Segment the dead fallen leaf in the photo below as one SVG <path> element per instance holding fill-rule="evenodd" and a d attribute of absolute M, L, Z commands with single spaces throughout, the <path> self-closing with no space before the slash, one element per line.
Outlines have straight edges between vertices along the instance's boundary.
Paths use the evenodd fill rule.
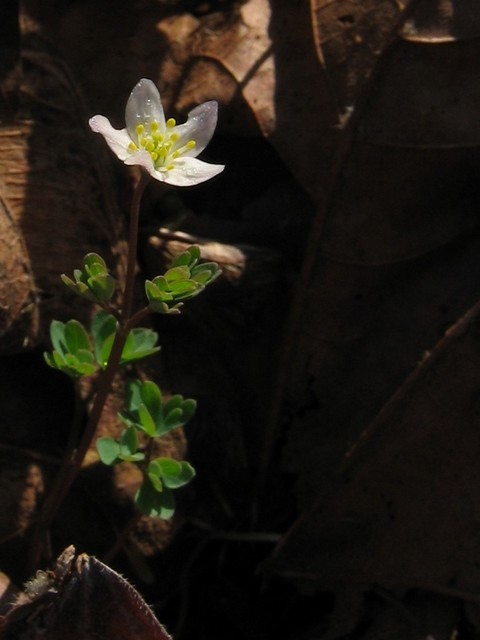
<path fill-rule="evenodd" d="M 480 549 L 477 538 L 480 473 L 477 461 L 480 444 L 477 426 L 479 395 L 477 371 L 480 354 L 480 305 L 476 304 L 446 335 L 386 404 L 350 453 L 345 463 L 345 478 L 326 500 L 309 506 L 292 530 L 274 562 L 275 571 L 302 580 L 324 583 L 340 580 L 387 586 L 399 586 L 436 591 L 476 601 L 478 597 L 476 586 L 480 577 Z"/>

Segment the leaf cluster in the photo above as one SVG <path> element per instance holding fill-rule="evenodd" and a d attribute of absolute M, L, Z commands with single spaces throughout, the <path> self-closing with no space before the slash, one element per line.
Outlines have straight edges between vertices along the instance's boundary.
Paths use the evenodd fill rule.
<path fill-rule="evenodd" d="M 96 444 L 99 457 L 104 464 L 113 465 L 123 461 L 141 463 L 144 480 L 136 495 L 135 500 L 140 510 L 147 515 L 169 518 L 173 515 L 175 503 L 172 491 L 185 485 L 193 479 L 195 472 L 192 466 L 186 461 L 179 461 L 164 457 L 160 457 L 153 460 L 147 460 L 144 451 L 140 450 L 138 434 L 142 432 L 150 439 L 163 436 L 173 429 L 183 426 L 195 414 L 196 402 L 178 395 L 168 398 L 164 398 L 158 386 L 152 382 L 135 380 L 128 385 L 126 400 L 126 410 L 119 415 L 126 427 L 118 441 L 108 436 L 99 438 Z"/>
<path fill-rule="evenodd" d="M 104 369 L 108 362 L 117 329 L 117 322 L 114 316 L 101 309 L 92 320 L 90 337 L 82 324 L 76 320 L 69 320 L 66 324 L 59 321 L 52 321 L 50 328 L 50 336 L 54 349 L 52 353 L 46 352 L 44 357 L 48 365 L 61 371 L 74 378 L 92 375 L 100 368 Z M 120 364 L 124 365 L 147 357 L 159 351 L 160 347 L 156 345 L 158 338 L 158 334 L 150 329 L 136 328 L 129 332 L 121 356 Z"/>
<path fill-rule="evenodd" d="M 52 321 L 50 328 L 50 337 L 54 349 L 52 353 L 45 352 L 44 355 L 45 360 L 48 365 L 61 371 L 72 377 L 77 378 L 91 375 L 95 372 L 97 368 L 89 337 L 84 327 L 79 321 L 73 319 L 65 323 L 56 320 Z"/>
<path fill-rule="evenodd" d="M 136 380 L 128 386 L 125 409 L 119 416 L 126 426 L 119 439 L 104 437 L 97 439 L 97 450 L 101 461 L 109 466 L 124 462 L 137 464 L 143 472 L 143 482 L 137 493 L 135 500 L 140 510 L 147 515 L 171 518 L 176 507 L 172 491 L 184 485 L 194 478 L 195 472 L 189 463 L 162 457 L 150 460 L 152 440 L 186 424 L 196 411 L 196 401 L 179 395 L 164 398 L 158 386 L 150 381 L 143 382 Z M 143 328 L 131 328 L 136 317 L 121 320 L 120 312 L 110 313 L 110 304 L 116 285 L 102 257 L 95 253 L 89 253 L 84 258 L 83 268 L 74 270 L 73 279 L 63 274 L 62 281 L 77 294 L 100 305 L 102 309 L 93 317 L 90 334 L 80 322 L 71 319 L 67 322 L 53 321 L 50 328 L 53 351 L 44 354 L 47 364 L 75 378 L 91 375 L 107 367 L 115 338 L 122 330 L 126 336 L 119 365 L 131 363 L 149 356 L 159 351 L 157 332 Z M 177 257 L 166 272 L 144 283 L 149 306 L 139 312 L 139 317 L 147 310 L 167 314 L 178 314 L 185 300 L 195 297 L 221 274 L 217 264 L 212 262 L 200 263 L 200 248 L 193 245 Z M 139 434 L 150 440 L 150 444 L 142 448 Z"/>
<path fill-rule="evenodd" d="M 184 301 L 193 298 L 203 291 L 207 285 L 211 283 L 220 275 L 221 271 L 216 263 L 212 262 L 199 263 L 200 255 L 200 250 L 198 246 L 192 246 L 176 258 L 169 269 L 165 273 L 145 282 L 145 290 L 149 303 L 149 307 L 152 311 L 165 314 L 179 314 Z"/>
<path fill-rule="evenodd" d="M 114 316 L 101 309 L 93 318 L 91 330 L 93 339 L 95 346 L 95 354 L 96 360 L 100 367 L 106 368 L 118 327 L 118 323 Z M 128 335 L 122 353 L 120 363 L 122 365 L 143 359 L 159 351 L 160 347 L 156 345 L 158 339 L 158 335 L 155 331 L 144 328 L 133 328 Z"/>
<path fill-rule="evenodd" d="M 104 259 L 98 254 L 92 252 L 85 255 L 83 269 L 75 269 L 73 273 L 73 280 L 65 274 L 61 274 L 61 278 L 65 285 L 82 297 L 86 299 L 102 305 L 109 303 L 112 297 L 116 287 L 116 281 L 109 273 Z"/>

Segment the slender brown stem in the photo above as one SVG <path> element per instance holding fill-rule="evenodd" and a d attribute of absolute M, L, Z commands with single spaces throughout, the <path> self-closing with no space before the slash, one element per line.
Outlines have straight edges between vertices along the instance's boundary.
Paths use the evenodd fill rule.
<path fill-rule="evenodd" d="M 141 309 L 134 314 L 129 320 L 126 325 L 126 329 L 130 330 L 135 327 L 146 317 L 150 314 L 150 310 L 148 306 Z"/>
<path fill-rule="evenodd" d="M 131 314 L 133 299 L 135 276 L 138 235 L 140 204 L 142 196 L 150 178 L 148 174 L 142 172 L 141 176 L 136 186 L 133 196 L 131 207 L 129 235 L 129 246 L 125 287 L 122 308 L 122 316 L 123 322 L 127 322 Z"/>
<path fill-rule="evenodd" d="M 143 174 L 136 186 L 131 206 L 127 267 L 121 317 L 114 340 L 108 362 L 102 377 L 83 433 L 77 449 L 72 452 L 67 452 L 67 458 L 44 505 L 33 534 L 30 552 L 30 567 L 32 571 L 39 565 L 43 551 L 47 532 L 58 510 L 70 489 L 81 468 L 84 459 L 94 437 L 117 370 L 128 334 L 134 323 L 146 314 L 144 308 L 130 319 L 133 300 L 138 236 L 138 226 L 141 198 L 149 179 L 148 175 Z"/>

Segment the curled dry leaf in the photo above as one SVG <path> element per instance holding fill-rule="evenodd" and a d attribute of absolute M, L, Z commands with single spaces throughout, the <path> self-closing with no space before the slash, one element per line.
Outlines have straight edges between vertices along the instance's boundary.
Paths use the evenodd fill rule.
<path fill-rule="evenodd" d="M 27 640 L 44 637 L 54 640 L 96 638 L 103 640 L 170 640 L 169 635 L 135 588 L 116 572 L 97 559 L 84 553 L 78 556 L 71 545 L 58 558 L 52 571 L 40 571 L 27 583 L 24 591 L 2 621 L 0 628 L 1 637 L 5 640 Z"/>

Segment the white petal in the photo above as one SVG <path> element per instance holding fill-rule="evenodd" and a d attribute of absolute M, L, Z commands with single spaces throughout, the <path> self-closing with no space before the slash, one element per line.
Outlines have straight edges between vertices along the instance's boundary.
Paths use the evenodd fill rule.
<path fill-rule="evenodd" d="M 127 129 L 133 140 L 136 141 L 137 137 L 135 129 L 138 124 L 148 124 L 153 121 L 157 121 L 161 132 L 165 131 L 165 117 L 159 93 L 155 85 L 151 80 L 143 78 L 135 86 L 128 99 L 125 112 L 125 117 Z"/>
<path fill-rule="evenodd" d="M 164 178 L 156 177 L 160 180 L 172 185 L 179 186 L 192 186 L 203 182 L 217 175 L 223 171 L 225 165 L 210 164 L 191 157 L 182 158 L 175 161 L 175 165 L 173 169 L 168 172 Z"/>
<path fill-rule="evenodd" d="M 176 127 L 175 130 L 179 135 L 179 139 L 176 144 L 176 148 L 180 147 L 192 139 L 196 142 L 194 149 L 184 152 L 184 156 L 196 157 L 207 146 L 213 135 L 217 123 L 218 113 L 218 105 L 216 101 L 208 101 L 194 108 L 188 115 L 188 119 L 186 123 Z"/>
<path fill-rule="evenodd" d="M 131 141 L 126 129 L 118 130 L 112 127 L 109 121 L 105 116 L 100 115 L 96 115 L 89 119 L 89 125 L 93 131 L 101 134 L 105 139 L 110 148 L 120 160 L 124 161 L 130 154 L 128 147 Z"/>
<path fill-rule="evenodd" d="M 136 165 L 144 167 L 151 175 L 155 175 L 151 172 L 155 171 L 152 158 L 150 154 L 146 150 L 142 150 L 131 154 L 123 161 L 127 165 Z"/>

